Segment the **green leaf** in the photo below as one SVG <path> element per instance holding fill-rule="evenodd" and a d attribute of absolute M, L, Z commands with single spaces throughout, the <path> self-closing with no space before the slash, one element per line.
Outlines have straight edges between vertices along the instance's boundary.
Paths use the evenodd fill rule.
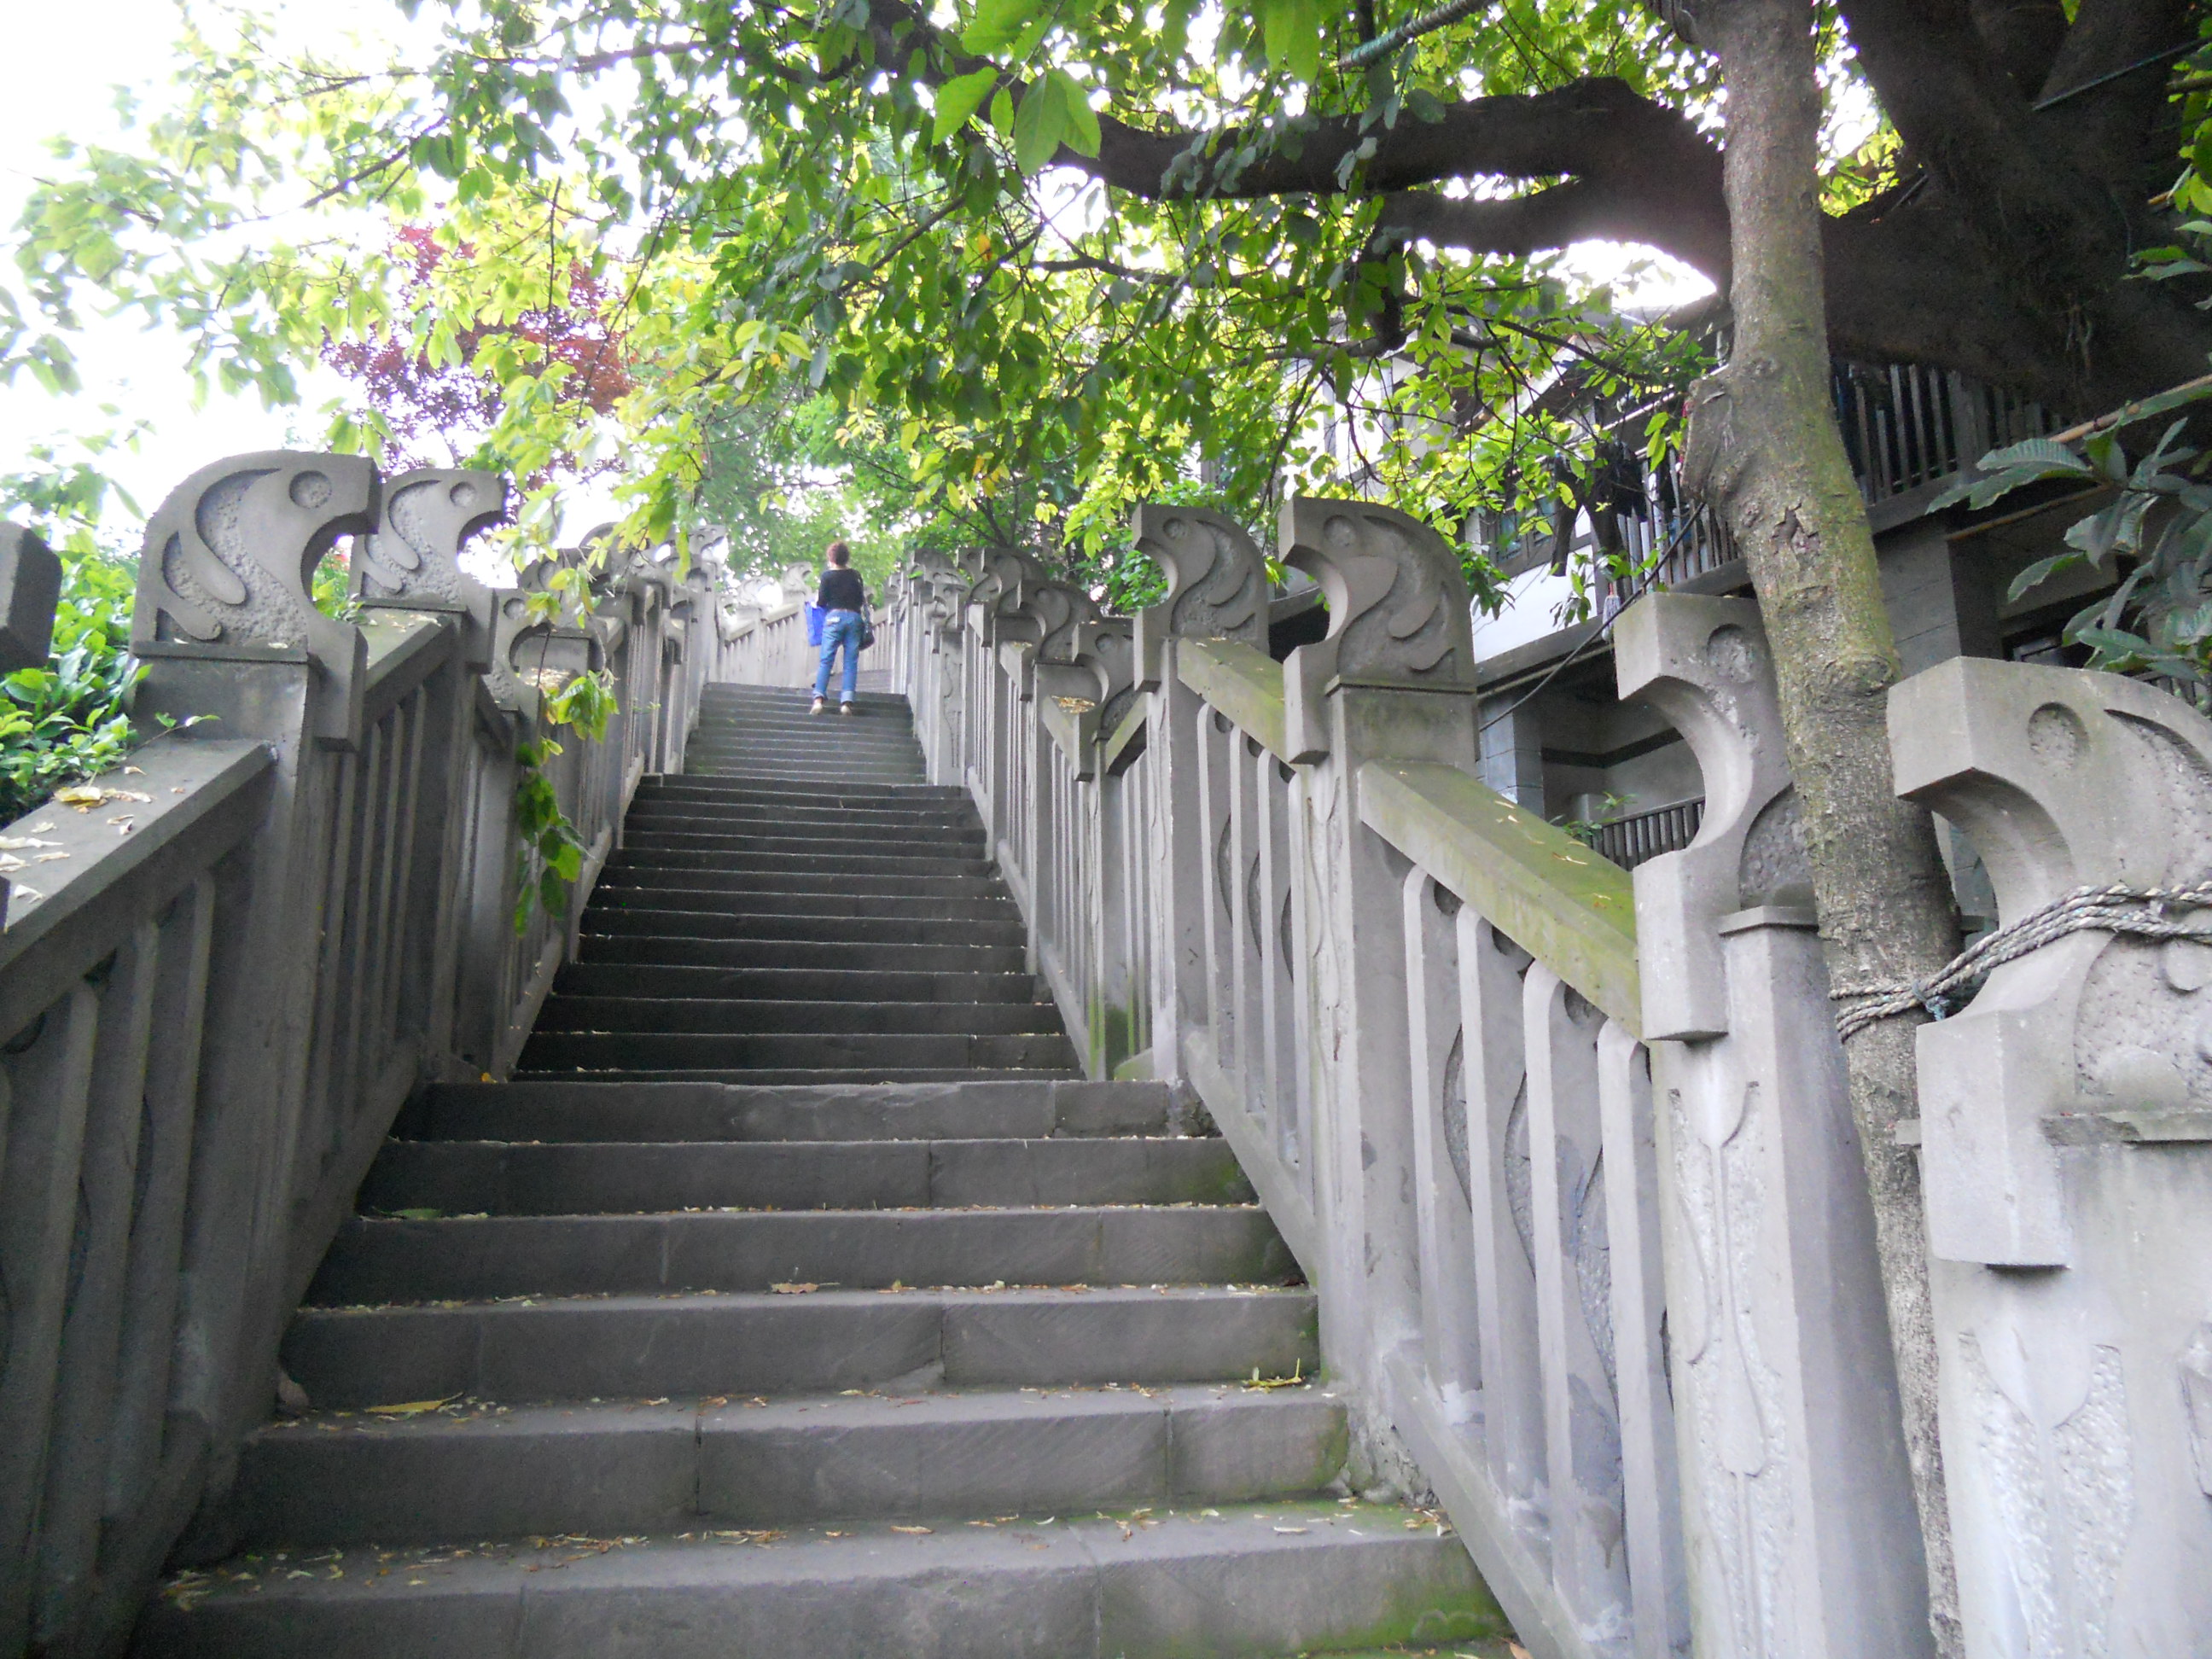
<path fill-rule="evenodd" d="M 1026 88 L 1014 118 L 1013 142 L 1017 165 L 1024 174 L 1035 174 L 1058 149 L 1066 125 L 1066 102 L 1058 81 L 1049 75 Z"/>
<path fill-rule="evenodd" d="M 974 115 L 996 86 L 999 71 L 988 66 L 946 82 L 937 93 L 933 135 L 934 142 L 942 143 Z"/>
<path fill-rule="evenodd" d="M 2062 471 L 2087 472 L 2090 467 L 2072 447 L 2045 437 L 2032 438 L 1984 454 L 1976 465 L 1980 471 L 1993 471 L 2002 467 L 2031 465 L 2047 466 Z"/>
<path fill-rule="evenodd" d="M 1003 137 L 1012 137 L 1014 120 L 1014 109 L 1010 93 L 1006 88 L 1001 86 L 991 99 L 989 118 L 994 129 Z"/>
<path fill-rule="evenodd" d="M 1037 0 L 980 0 L 974 17 L 960 38 L 962 49 L 969 55 L 984 56 L 999 52 L 1012 42 L 1037 9 Z"/>
<path fill-rule="evenodd" d="M 1321 17 L 1317 0 L 1265 0 L 1261 21 L 1267 55 L 1270 65 L 1310 84 L 1318 78 L 1322 41 Z"/>
<path fill-rule="evenodd" d="M 1056 69 L 1049 72 L 1052 79 L 1058 84 L 1065 111 L 1064 143 L 1081 155 L 1095 158 L 1100 150 L 1101 135 L 1097 112 L 1092 110 L 1080 85 L 1064 71 Z"/>
<path fill-rule="evenodd" d="M 2033 562 L 2014 578 L 2008 592 L 2008 602 L 2017 601 L 2058 570 L 2082 562 L 2081 555 L 2073 552 L 2066 552 L 2048 556 Z"/>

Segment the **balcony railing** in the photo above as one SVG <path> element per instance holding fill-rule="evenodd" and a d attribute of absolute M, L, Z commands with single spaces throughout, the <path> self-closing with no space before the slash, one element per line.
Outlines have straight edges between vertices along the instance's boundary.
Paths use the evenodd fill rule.
<path fill-rule="evenodd" d="M 1626 870 L 1631 870 L 1651 858 L 1687 847 L 1695 838 L 1703 818 L 1705 800 L 1700 797 L 1669 804 L 1597 824 L 1590 843 L 1601 855 Z"/>

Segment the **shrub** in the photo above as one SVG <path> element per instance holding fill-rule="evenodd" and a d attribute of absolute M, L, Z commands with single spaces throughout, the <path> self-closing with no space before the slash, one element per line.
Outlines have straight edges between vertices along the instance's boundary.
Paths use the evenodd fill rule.
<path fill-rule="evenodd" d="M 94 551 L 64 551 L 64 583 L 57 613 L 52 654 L 45 666 L 21 669 L 0 680 L 0 822 L 10 821 L 40 806 L 59 788 L 111 769 L 126 758 L 132 737 L 124 701 L 143 670 L 127 651 L 136 574 L 134 562 Z"/>

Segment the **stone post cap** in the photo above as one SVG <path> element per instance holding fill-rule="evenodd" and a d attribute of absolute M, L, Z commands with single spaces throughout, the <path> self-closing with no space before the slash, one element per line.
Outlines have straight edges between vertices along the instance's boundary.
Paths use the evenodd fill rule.
<path fill-rule="evenodd" d="M 309 661 L 324 678 L 329 695 L 319 701 L 314 735 L 324 742 L 349 746 L 358 736 L 366 644 L 358 629 L 321 614 L 311 598 L 313 572 L 340 536 L 373 532 L 379 506 L 378 475 L 367 458 L 293 452 L 263 452 L 229 458 L 198 470 L 172 492 L 149 521 L 142 552 L 131 646 L 139 657 L 194 656 L 257 661 Z"/>
<path fill-rule="evenodd" d="M 1347 683 L 1469 691 L 1476 685 L 1466 581 L 1457 552 L 1431 527 L 1395 509 L 1362 501 L 1294 497 L 1284 503 L 1279 520 L 1279 556 L 1282 562 L 1314 578 L 1326 593 L 1330 621 L 1325 641 L 1330 675 Z"/>
<path fill-rule="evenodd" d="M 1802 846 L 1796 797 L 1786 761 L 1771 658 L 1757 604 L 1752 600 L 1657 593 L 1638 599 L 1620 614 L 1614 637 L 1619 693 L 1624 699 L 1639 696 L 1656 707 L 1687 740 L 1700 766 L 1705 793 L 1705 817 L 1692 846 L 1650 859 L 1634 871 L 1646 1038 L 1715 1036 L 1729 1029 L 1729 1000 L 1719 924 L 1732 914 L 1764 906 L 1804 908 L 1811 903 L 1810 871 Z"/>
<path fill-rule="evenodd" d="M 508 496 L 507 481 L 495 474 L 477 470 L 425 468 L 384 483 L 376 527 L 360 546 L 350 574 L 350 593 L 363 606 L 452 612 L 471 618 L 468 663 L 478 673 L 489 667 L 494 605 L 491 588 L 459 567 L 459 555 L 469 539 L 507 517 Z"/>
<path fill-rule="evenodd" d="M 1170 580 L 1169 594 L 1158 606 L 1148 608 L 1148 620 L 1156 614 L 1164 634 L 1188 637 L 1232 639 L 1260 649 L 1266 649 L 1267 577 L 1261 551 L 1241 526 L 1225 515 L 1198 508 L 1143 501 L 1132 510 L 1131 528 L 1138 550 L 1159 565 Z"/>

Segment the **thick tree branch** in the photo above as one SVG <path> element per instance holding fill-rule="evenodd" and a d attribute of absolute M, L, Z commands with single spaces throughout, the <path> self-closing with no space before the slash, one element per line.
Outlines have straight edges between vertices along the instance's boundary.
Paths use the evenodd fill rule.
<path fill-rule="evenodd" d="M 1992 58 L 2025 97 L 2033 98 L 2042 93 L 2069 27 L 2062 0 L 1972 0 L 1972 17 L 1977 33 Z"/>
<path fill-rule="evenodd" d="M 1663 179 L 1582 178 L 1522 197 L 1487 199 L 1451 198 L 1430 191 L 1399 191 L 1386 196 L 1377 229 L 1472 252 L 1523 255 L 1593 239 L 1641 243 L 1664 252 L 1721 282 L 1728 270 L 1728 225 L 1716 178 L 1693 176 Z M 1710 182 L 1711 191 L 1697 188 Z"/>

